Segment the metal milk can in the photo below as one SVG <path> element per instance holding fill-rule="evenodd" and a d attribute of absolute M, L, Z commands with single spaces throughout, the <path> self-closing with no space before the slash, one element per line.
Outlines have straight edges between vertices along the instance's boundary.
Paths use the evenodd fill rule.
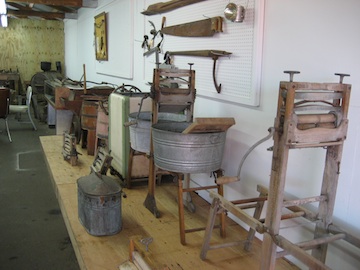
<path fill-rule="evenodd" d="M 94 172 L 77 180 L 78 194 L 78 216 L 81 223 L 89 234 L 96 236 L 112 235 L 117 233 L 122 229 L 121 208 L 121 187 L 113 178 Z"/>

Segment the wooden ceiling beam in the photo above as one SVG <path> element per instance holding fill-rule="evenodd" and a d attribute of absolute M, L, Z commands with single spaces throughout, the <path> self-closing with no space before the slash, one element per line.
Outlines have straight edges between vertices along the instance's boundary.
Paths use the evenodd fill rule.
<path fill-rule="evenodd" d="M 65 14 L 64 13 L 46 12 L 42 12 L 23 10 L 8 10 L 7 14 L 11 16 L 20 17 L 38 17 L 50 20 L 60 19 L 64 19 L 65 18 Z"/>
<path fill-rule="evenodd" d="M 67 13 L 77 13 L 77 10 L 75 9 L 70 8 L 62 6 L 52 6 L 53 8 L 62 12 Z"/>
<path fill-rule="evenodd" d="M 31 10 L 32 10 L 30 7 L 21 5 L 17 3 L 8 3 L 10 2 L 6 3 L 10 6 L 11 6 L 20 10 L 20 9 Z"/>
<path fill-rule="evenodd" d="M 11 3 L 22 3 L 35 4 L 39 4 L 53 6 L 63 6 L 76 7 L 78 8 L 83 7 L 83 0 L 6 0 L 6 2 Z"/>

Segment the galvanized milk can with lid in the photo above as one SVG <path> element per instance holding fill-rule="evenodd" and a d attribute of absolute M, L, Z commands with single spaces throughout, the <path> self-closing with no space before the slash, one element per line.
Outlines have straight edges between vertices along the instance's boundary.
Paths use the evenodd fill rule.
<path fill-rule="evenodd" d="M 89 234 L 96 236 L 112 235 L 117 233 L 122 229 L 121 208 L 121 192 L 122 194 L 121 186 L 113 178 L 94 172 L 77 180 L 78 194 L 78 216 L 81 223 L 85 228 Z"/>

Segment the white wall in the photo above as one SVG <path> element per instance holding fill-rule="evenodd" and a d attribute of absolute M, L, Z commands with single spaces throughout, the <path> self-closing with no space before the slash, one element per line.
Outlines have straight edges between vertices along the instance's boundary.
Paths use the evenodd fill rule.
<path fill-rule="evenodd" d="M 338 1 L 332 0 L 280 0 L 265 2 L 264 34 L 260 106 L 256 107 L 242 106 L 236 103 L 221 101 L 200 96 L 195 101 L 195 116 L 219 116 L 234 117 L 237 123 L 228 131 L 223 166 L 226 175 L 236 175 L 239 162 L 247 149 L 258 140 L 267 134 L 268 127 L 272 126 L 276 112 L 279 81 L 288 79 L 288 75 L 284 74 L 283 70 L 298 70 L 302 73 L 296 76 L 294 80 L 320 82 L 339 82 L 334 73 L 349 73 L 352 77 L 346 77 L 344 82 L 353 84 L 349 114 L 350 120 L 348 134 L 344 149 L 334 216 L 335 222 L 356 235 L 360 235 L 360 195 L 358 197 L 360 169 L 359 163 L 360 159 L 360 76 L 360 15 L 360 0 L 350 0 Z M 147 20 L 157 20 L 161 17 L 144 16 L 139 13 L 150 4 L 159 1 L 132 1 L 130 21 L 134 30 L 131 42 L 133 48 L 132 63 L 121 62 L 117 64 L 132 66 L 133 78 L 128 79 L 96 73 L 96 64 L 93 43 L 93 17 L 103 10 L 111 14 L 112 10 L 106 10 L 108 6 L 120 4 L 125 0 L 108 1 L 102 0 L 97 10 L 80 8 L 78 21 L 69 20 L 65 22 L 65 69 L 68 77 L 78 80 L 82 75 L 82 65 L 86 64 L 87 79 L 100 82 L 105 81 L 119 85 L 123 83 L 136 85 L 145 91 L 149 91 L 146 81 L 149 65 L 142 55 L 143 51 L 140 46 L 148 25 Z M 289 162 L 286 190 L 289 194 L 300 197 L 314 196 L 319 194 L 324 162 L 324 150 L 320 149 L 291 150 Z M 268 185 L 272 155 L 266 149 L 273 144 L 271 140 L 256 149 L 246 161 L 241 176 L 241 182 L 228 185 L 226 195 L 229 199 L 256 195 L 256 184 Z M 358 249 L 353 249 L 346 247 L 331 248 L 327 263 L 334 269 L 357 269 L 360 261 L 360 253 Z M 193 180 L 203 185 L 210 181 L 207 175 L 192 175 Z M 109 25 L 109 35 L 116 35 L 121 42 L 122 34 L 115 25 Z M 206 5 L 218 0 L 209 0 L 202 3 L 206 15 Z M 128 46 L 114 48 L 120 51 Z M 110 43 L 109 48 L 114 54 L 114 49 Z M 296 239 L 300 236 L 288 233 Z M 210 71 L 208 80 L 212 80 Z M 224 7 L 229 2 L 224 0 Z M 121 18 L 122 14 L 116 14 Z"/>

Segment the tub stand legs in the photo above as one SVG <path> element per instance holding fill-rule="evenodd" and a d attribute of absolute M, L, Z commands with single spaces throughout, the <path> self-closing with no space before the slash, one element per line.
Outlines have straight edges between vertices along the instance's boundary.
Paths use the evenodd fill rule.
<path fill-rule="evenodd" d="M 157 218 L 161 217 L 160 216 L 160 213 L 157 208 L 155 198 L 156 197 L 152 194 L 148 193 L 146 198 L 144 202 L 144 206 Z"/>
<path fill-rule="evenodd" d="M 149 174 L 148 189 L 148 193 L 146 198 L 144 202 L 144 206 L 152 213 L 153 213 L 156 218 L 160 218 L 160 213 L 157 208 L 156 204 L 155 195 L 155 187 L 156 171 L 154 162 L 154 158 L 151 154 L 149 157 Z M 153 149 L 152 143 L 152 139 L 150 142 L 150 149 Z"/>
<path fill-rule="evenodd" d="M 194 213 L 195 213 L 196 209 L 196 207 L 192 201 L 192 198 L 190 192 L 184 192 L 183 195 L 183 205 L 187 208 L 189 212 Z M 185 188 L 189 188 L 190 186 L 190 175 L 191 174 L 188 173 L 184 174 L 184 181 L 185 185 L 184 186 Z"/>
<path fill-rule="evenodd" d="M 188 195 L 185 196 L 190 196 L 189 192 L 201 190 L 216 189 L 219 195 L 223 196 L 223 185 L 216 185 L 218 184 L 213 185 L 197 187 L 192 187 L 194 188 L 189 187 L 183 188 L 183 179 L 179 176 L 178 187 L 178 205 L 179 221 L 180 237 L 180 241 L 182 245 L 186 245 L 185 234 L 198 231 L 205 230 L 205 227 L 188 229 L 185 228 L 185 224 L 184 201 L 184 193 Z M 225 238 L 225 212 L 220 214 L 220 224 L 215 227 L 220 227 L 220 235 Z M 190 182 L 190 175 L 185 173 L 184 180 Z M 220 169 L 216 172 L 219 177 L 222 172 Z"/>

